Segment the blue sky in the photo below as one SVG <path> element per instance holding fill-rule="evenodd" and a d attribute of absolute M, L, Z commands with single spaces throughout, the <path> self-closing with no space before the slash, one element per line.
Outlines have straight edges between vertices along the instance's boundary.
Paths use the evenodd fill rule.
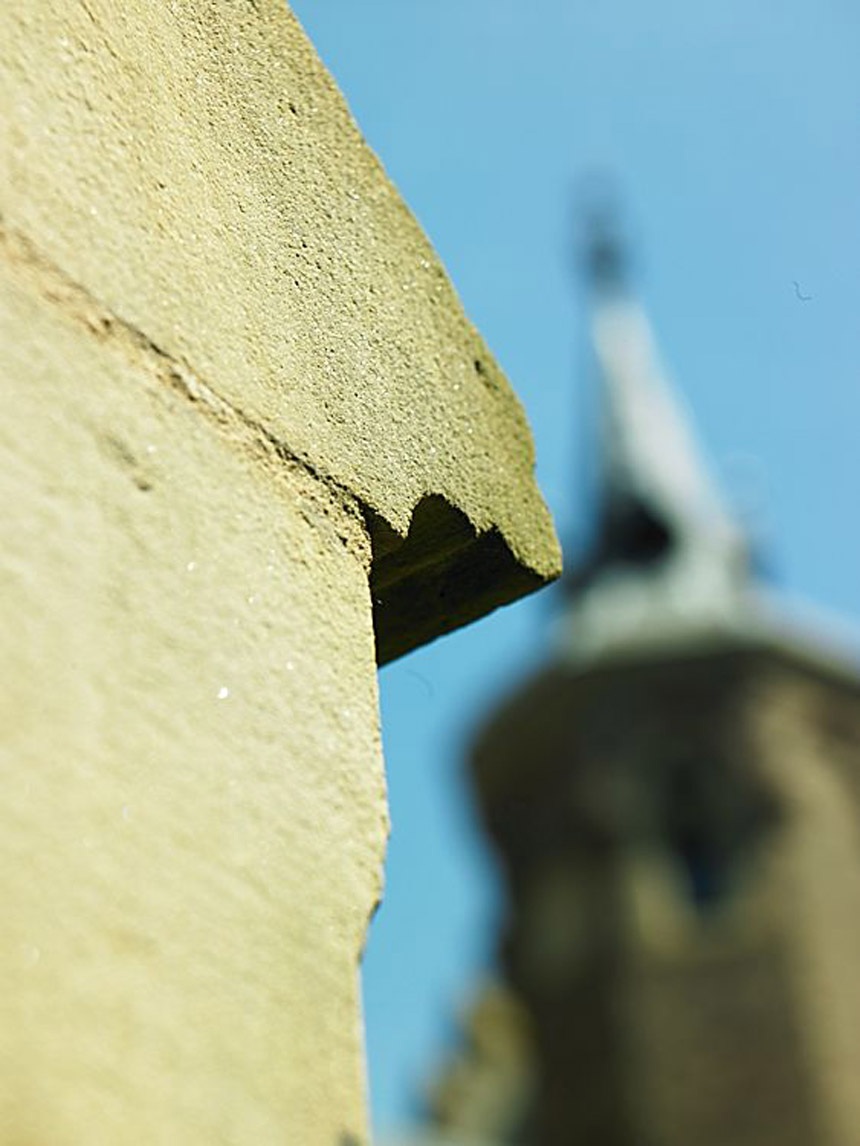
<path fill-rule="evenodd" d="M 584 367 L 582 302 L 572 270 L 572 189 L 589 170 L 610 171 L 622 189 L 636 246 L 640 288 L 674 379 L 694 410 L 702 440 L 728 493 L 764 545 L 780 585 L 853 621 L 860 622 L 860 434 L 860 6 L 852 0 L 701 0 L 536 0 L 530 5 L 501 0 L 299 0 L 292 5 L 347 98 L 362 130 L 442 257 L 464 305 L 512 381 L 529 415 L 537 446 L 538 479 L 564 536 L 581 527 L 586 507 L 591 379 Z M 408 1119 L 414 1096 L 451 1034 L 456 1008 L 489 958 L 498 896 L 492 865 L 475 834 L 461 777 L 468 734 L 483 713 L 543 654 L 552 594 L 544 593 L 420 651 L 381 672 L 383 727 L 393 821 L 386 900 L 374 923 L 365 966 L 365 997 L 374 1121 L 383 1130 Z"/>

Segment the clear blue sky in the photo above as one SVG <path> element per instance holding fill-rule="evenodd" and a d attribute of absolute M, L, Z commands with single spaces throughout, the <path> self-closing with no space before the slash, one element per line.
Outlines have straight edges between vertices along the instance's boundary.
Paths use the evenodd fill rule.
<path fill-rule="evenodd" d="M 362 129 L 443 259 L 466 308 L 510 378 L 528 412 L 537 445 L 538 479 L 564 534 L 582 521 L 589 379 L 582 367 L 582 313 L 571 271 L 571 192 L 578 175 L 594 167 L 613 171 L 624 191 L 640 258 L 640 285 L 674 378 L 694 409 L 703 441 L 724 484 L 766 543 L 780 584 L 857 622 L 860 618 L 860 182 L 860 9 L 855 0 L 601 0 L 298 0 L 293 6 L 345 94 Z M 489 956 L 497 893 L 492 870 L 472 829 L 460 780 L 465 740 L 483 710 L 541 654 L 551 602 L 545 593 L 420 651 L 381 672 L 383 723 L 393 821 L 386 899 L 373 928 L 364 971 L 374 1122 L 381 1131 L 408 1118 L 412 1098 L 450 1035 L 455 1010 Z"/>

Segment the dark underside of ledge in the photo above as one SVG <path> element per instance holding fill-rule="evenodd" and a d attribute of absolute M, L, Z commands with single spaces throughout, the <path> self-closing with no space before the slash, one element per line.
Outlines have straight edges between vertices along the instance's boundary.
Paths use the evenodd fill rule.
<path fill-rule="evenodd" d="M 383 665 L 444 634 L 470 622 L 547 584 L 547 579 L 520 564 L 497 529 L 478 534 L 465 515 L 440 496 L 425 497 L 415 508 L 407 538 L 399 537 L 381 517 L 368 513 L 373 550 L 371 585 L 378 665 Z"/>

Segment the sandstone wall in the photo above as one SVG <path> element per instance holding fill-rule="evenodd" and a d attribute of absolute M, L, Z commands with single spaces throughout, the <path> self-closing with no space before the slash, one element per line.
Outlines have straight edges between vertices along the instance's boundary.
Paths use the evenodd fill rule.
<path fill-rule="evenodd" d="M 531 438 L 511 391 L 462 311 L 432 250 L 364 143 L 335 87 L 287 9 L 275 0 L 232 4 L 37 0 L 0 15 L 0 369 L 2 373 L 0 607 L 0 776 L 3 825 L 0 842 L 0 1143 L 336 1144 L 366 1141 L 366 1114 L 358 967 L 368 919 L 379 896 L 387 817 L 378 725 L 376 665 L 542 584 L 559 570 L 554 531 L 533 481 Z"/>

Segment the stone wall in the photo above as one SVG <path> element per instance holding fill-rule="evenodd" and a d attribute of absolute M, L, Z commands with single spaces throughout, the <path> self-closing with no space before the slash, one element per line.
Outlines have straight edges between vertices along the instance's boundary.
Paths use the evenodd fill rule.
<path fill-rule="evenodd" d="M 367 1122 L 357 964 L 378 895 L 387 826 L 375 665 L 546 582 L 560 563 L 551 524 L 533 481 L 530 435 L 510 389 L 462 312 L 435 255 L 370 152 L 296 22 L 281 3 L 148 5 L 42 0 L 5 9 L 0 20 L 0 357 L 5 405 L 0 427 L 2 678 L 0 709 L 4 829 L 0 838 L 0 1143 L 363 1143 Z"/>

